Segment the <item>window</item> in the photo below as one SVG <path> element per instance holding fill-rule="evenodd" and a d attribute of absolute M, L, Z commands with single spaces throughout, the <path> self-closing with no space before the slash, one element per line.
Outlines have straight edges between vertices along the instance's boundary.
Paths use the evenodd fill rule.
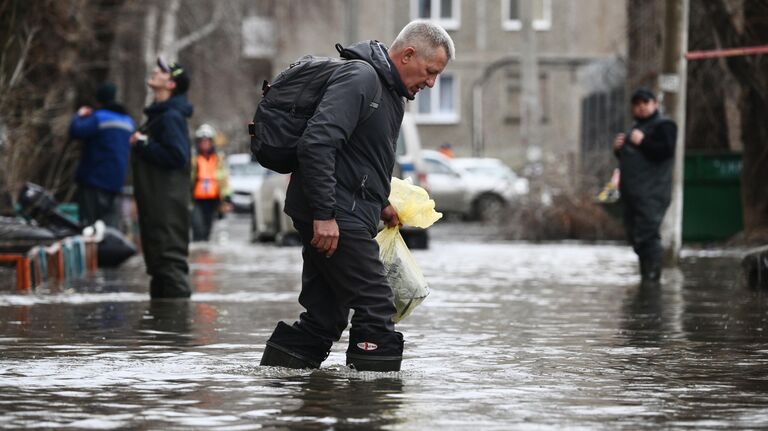
<path fill-rule="evenodd" d="M 230 177 L 241 177 L 258 176 L 263 175 L 265 170 L 262 166 L 257 163 L 232 163 L 228 165 L 229 173 Z"/>
<path fill-rule="evenodd" d="M 411 0 L 411 15 L 412 19 L 425 19 L 433 21 L 447 30 L 455 30 L 460 27 L 459 10 L 459 6 L 460 0 Z"/>
<path fill-rule="evenodd" d="M 426 87 L 418 93 L 415 99 L 415 107 L 411 109 L 415 112 L 415 120 L 421 124 L 450 124 L 459 122 L 459 116 L 457 111 L 458 101 L 458 86 L 455 77 L 449 73 L 444 73 L 439 75 L 434 87 L 430 89 Z"/>
<path fill-rule="evenodd" d="M 506 96 L 502 101 L 502 108 L 504 113 L 503 120 L 506 124 L 520 124 L 522 117 L 522 78 L 516 70 L 507 72 L 506 87 Z M 540 113 L 540 124 L 547 124 L 550 120 L 550 113 L 551 109 L 550 104 L 549 77 L 546 72 L 539 72 L 539 81 L 538 98 Z"/>
<path fill-rule="evenodd" d="M 519 74 L 516 71 L 507 73 L 506 86 L 506 98 L 502 99 L 504 106 L 503 112 L 505 113 L 504 120 L 508 124 L 519 124 L 522 116 L 521 111 L 521 83 Z"/>
<path fill-rule="evenodd" d="M 504 30 L 518 31 L 522 29 L 522 23 L 520 17 L 520 2 L 526 0 L 502 0 L 502 26 Z M 533 28 L 536 30 L 549 30 L 551 27 L 551 0 L 533 0 Z"/>
<path fill-rule="evenodd" d="M 272 59 L 276 54 L 276 27 L 272 18 L 259 16 L 245 17 L 242 21 L 242 53 L 244 57 L 250 58 Z"/>
<path fill-rule="evenodd" d="M 425 169 L 427 174 L 435 174 L 452 175 L 456 173 L 448 166 L 442 162 L 428 158 L 424 158 L 424 163 Z"/>
<path fill-rule="evenodd" d="M 398 138 L 396 150 L 396 154 L 399 156 L 402 156 L 406 155 L 406 147 L 404 135 L 403 131 L 401 126 Z"/>

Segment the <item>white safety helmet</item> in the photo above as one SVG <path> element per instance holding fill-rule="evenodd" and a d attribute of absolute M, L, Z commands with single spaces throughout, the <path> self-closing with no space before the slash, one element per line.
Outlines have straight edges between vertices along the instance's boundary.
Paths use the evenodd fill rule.
<path fill-rule="evenodd" d="M 216 135 L 216 131 L 215 128 L 208 124 L 203 124 L 199 126 L 195 132 L 195 139 L 202 139 L 206 138 L 210 139 L 214 139 Z"/>

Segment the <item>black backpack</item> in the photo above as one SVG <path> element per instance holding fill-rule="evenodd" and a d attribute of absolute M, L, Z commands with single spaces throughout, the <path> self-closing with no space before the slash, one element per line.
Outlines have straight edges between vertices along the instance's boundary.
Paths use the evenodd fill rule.
<path fill-rule="evenodd" d="M 299 166 L 296 152 L 297 144 L 305 129 L 308 121 L 314 113 L 326 89 L 329 79 L 339 67 L 349 61 L 365 62 L 363 60 L 338 58 L 319 57 L 307 55 L 301 58 L 279 74 L 271 84 L 265 80 L 262 87 L 262 98 L 257 107 L 253 120 L 249 125 L 249 133 L 251 137 L 251 156 L 264 167 L 280 173 L 291 173 Z M 360 119 L 359 124 L 368 119 L 378 108 L 382 90 L 379 80 L 375 98 L 369 105 L 369 111 Z M 336 43 L 336 48 L 340 54 L 344 55 L 342 46 Z"/>

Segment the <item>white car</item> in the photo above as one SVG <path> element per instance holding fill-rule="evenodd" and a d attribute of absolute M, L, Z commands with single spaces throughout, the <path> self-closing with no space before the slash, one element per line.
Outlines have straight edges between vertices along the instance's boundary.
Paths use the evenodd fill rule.
<path fill-rule="evenodd" d="M 258 194 L 267 170 L 257 163 L 251 161 L 251 154 L 239 153 L 237 154 L 232 154 L 227 157 L 227 163 L 229 174 L 229 183 L 232 193 L 231 197 L 233 206 L 236 212 L 250 212 L 255 198 Z"/>
<path fill-rule="evenodd" d="M 298 238 L 291 219 L 283 211 L 287 188 L 290 180 L 290 174 L 281 174 L 267 169 L 260 192 L 254 202 L 251 214 L 251 242 L 275 241 L 279 244 L 286 245 L 297 243 Z"/>
<path fill-rule="evenodd" d="M 267 171 L 257 199 L 255 199 L 251 214 L 251 242 L 274 241 L 282 245 L 289 245 L 298 244 L 299 240 L 290 218 L 283 211 L 287 186 L 290 180 L 290 175 Z M 421 148 L 418 132 L 415 124 L 409 114 L 405 114 L 401 127 L 397 148 L 397 162 L 392 175 L 401 178 L 411 178 L 415 184 L 423 184 L 426 178 L 423 162 L 419 156 Z M 428 235 L 425 229 L 411 228 L 402 228 L 401 233 L 408 246 L 415 249 L 428 247 Z"/>
<path fill-rule="evenodd" d="M 449 158 L 439 152 L 431 150 L 424 150 L 421 155 L 426 165 L 428 182 L 427 186 L 436 204 L 436 210 L 460 215 L 464 218 L 498 223 L 503 217 L 506 210 L 528 192 L 528 183 L 526 179 L 518 178 L 511 169 L 498 159 L 486 158 Z"/>
<path fill-rule="evenodd" d="M 518 176 L 512 169 L 499 159 L 493 158 L 454 158 L 452 161 L 453 165 L 469 174 L 473 178 L 472 182 L 477 183 L 480 188 L 487 188 L 504 196 L 507 201 L 512 201 L 517 199 L 521 196 L 527 195 L 529 191 L 529 184 L 528 179 Z"/>

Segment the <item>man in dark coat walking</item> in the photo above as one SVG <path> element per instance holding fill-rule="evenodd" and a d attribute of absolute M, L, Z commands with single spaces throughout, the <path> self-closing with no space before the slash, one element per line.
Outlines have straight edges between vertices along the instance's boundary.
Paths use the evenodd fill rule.
<path fill-rule="evenodd" d="M 150 294 L 152 298 L 183 298 L 191 295 L 188 277 L 188 252 L 190 221 L 190 144 L 187 123 L 193 109 L 186 96 L 190 80 L 186 71 L 180 65 L 159 60 L 147 83 L 154 94 L 154 102 L 144 110 L 148 121 L 130 138 L 133 149 L 133 175 L 134 189 L 138 212 L 142 249 L 148 273 L 151 277 Z"/>
<path fill-rule="evenodd" d="M 635 122 L 629 132 L 617 135 L 614 141 L 614 152 L 618 158 L 621 175 L 619 187 L 624 208 L 624 224 L 628 239 L 639 259 L 641 276 L 643 283 L 659 283 L 661 274 L 662 254 L 660 227 L 671 199 L 672 178 L 677 130 L 676 124 L 670 119 L 660 114 L 655 96 L 649 89 L 639 89 L 631 96 L 632 112 Z"/>
<path fill-rule="evenodd" d="M 330 78 L 325 91 L 297 146 L 298 168 L 291 177 L 285 204 L 285 212 L 292 218 L 303 243 L 302 289 L 298 300 L 306 310 L 292 326 L 280 321 L 267 343 L 261 364 L 297 368 L 318 368 L 348 324 L 350 309 L 354 310 L 346 363 L 359 370 L 395 371 L 400 369 L 403 347 L 402 334 L 394 330 L 394 313 L 393 294 L 380 259 L 378 245 L 374 239 L 380 219 L 391 227 L 399 224 L 396 212 L 388 201 L 398 135 L 404 112 L 404 99 L 411 99 L 425 87 L 432 87 L 450 59 L 455 56 L 453 42 L 445 30 L 430 22 L 412 22 L 403 29 L 390 48 L 377 41 L 360 42 L 340 51 L 342 57 L 352 60 L 339 67 Z"/>

